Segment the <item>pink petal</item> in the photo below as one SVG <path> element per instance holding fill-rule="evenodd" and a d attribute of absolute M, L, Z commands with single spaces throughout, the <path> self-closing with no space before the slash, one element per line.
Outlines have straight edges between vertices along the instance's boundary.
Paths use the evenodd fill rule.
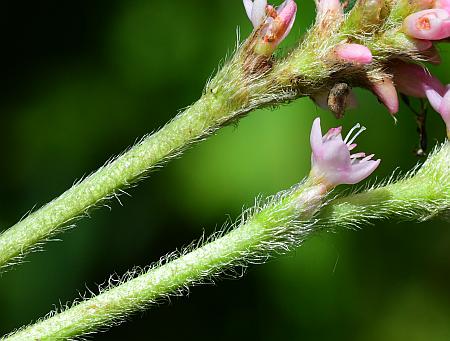
<path fill-rule="evenodd" d="M 366 47 L 362 45 L 358 44 L 341 44 L 335 48 L 335 52 L 339 58 L 344 60 L 344 61 L 361 64 L 367 64 L 371 63 L 373 59 L 371 51 Z"/>
<path fill-rule="evenodd" d="M 297 4 L 292 0 L 286 0 L 277 10 L 279 14 L 279 17 L 283 23 L 285 27 L 285 31 L 282 35 L 279 42 L 283 41 L 290 32 L 294 24 L 296 18 L 297 8 Z"/>
<path fill-rule="evenodd" d="M 345 179 L 341 179 L 344 181 L 343 184 L 356 184 L 360 182 L 368 177 L 377 169 L 381 162 L 381 160 L 371 161 L 373 160 L 369 161 L 362 161 L 352 166 L 352 170 Z"/>
<path fill-rule="evenodd" d="M 442 100 L 440 107 L 438 111 L 441 115 L 447 126 L 447 130 L 450 130 L 450 89 L 445 95 Z"/>
<path fill-rule="evenodd" d="M 373 92 L 377 95 L 378 99 L 386 106 L 391 114 L 397 113 L 399 108 L 399 103 L 396 89 L 393 82 L 390 78 L 385 78 L 383 81 L 372 84 L 372 88 Z"/>
<path fill-rule="evenodd" d="M 320 118 L 316 118 L 313 123 L 313 124 L 310 137 L 310 141 L 313 153 L 314 154 L 319 152 L 322 145 L 322 134 L 321 127 Z"/>
<path fill-rule="evenodd" d="M 433 108 L 435 111 L 439 112 L 440 107 L 442 103 L 442 96 L 434 89 L 430 87 L 427 87 L 425 90 L 425 94 L 430 104 Z"/>

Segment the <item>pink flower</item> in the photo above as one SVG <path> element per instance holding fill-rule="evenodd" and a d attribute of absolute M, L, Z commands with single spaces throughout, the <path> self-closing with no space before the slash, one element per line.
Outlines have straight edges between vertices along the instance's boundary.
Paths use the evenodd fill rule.
<path fill-rule="evenodd" d="M 406 95 L 421 98 L 427 98 L 434 110 L 438 112 L 442 116 L 447 128 L 447 134 L 450 135 L 450 85 L 444 86 L 438 79 L 433 76 L 425 69 L 415 64 L 400 63 L 394 67 L 394 80 L 398 90 Z"/>
<path fill-rule="evenodd" d="M 372 54 L 370 50 L 365 46 L 358 44 L 352 44 L 347 43 L 339 45 L 335 48 L 335 52 L 338 57 L 339 58 L 345 61 L 358 64 L 370 64 L 372 61 Z"/>
<path fill-rule="evenodd" d="M 246 10 L 247 14 L 255 29 L 259 30 L 258 38 L 259 40 L 255 47 L 255 52 L 261 55 L 270 56 L 280 43 L 284 40 L 291 30 L 295 21 L 297 6 L 294 0 L 285 0 L 279 7 L 275 8 L 271 5 L 267 5 L 267 0 L 243 0 L 244 6 Z"/>
<path fill-rule="evenodd" d="M 358 124 L 352 129 L 344 140 L 341 135 L 342 127 L 330 129 L 323 137 L 321 132 L 320 118 L 316 118 L 313 124 L 310 139 L 312 150 L 312 165 L 311 176 L 324 184 L 329 188 L 333 188 L 341 184 L 355 184 L 363 180 L 373 173 L 373 171 L 380 165 L 380 160 L 372 160 L 373 155 L 366 156 L 366 153 L 358 153 L 351 155 L 350 151 L 356 147 L 355 140 L 365 129 Z M 356 134 L 352 134 L 357 130 Z"/>
<path fill-rule="evenodd" d="M 403 29 L 406 34 L 414 38 L 430 40 L 441 40 L 450 37 L 450 13 L 446 10 L 438 8 L 436 9 L 430 9 L 417 12 L 410 15 L 404 20 Z"/>

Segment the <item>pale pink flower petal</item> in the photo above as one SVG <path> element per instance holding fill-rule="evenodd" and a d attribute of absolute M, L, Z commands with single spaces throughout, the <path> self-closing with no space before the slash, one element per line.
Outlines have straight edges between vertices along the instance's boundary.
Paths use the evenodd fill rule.
<path fill-rule="evenodd" d="M 243 0 L 243 2 L 246 12 L 247 15 L 250 20 L 252 19 L 253 0 Z"/>
<path fill-rule="evenodd" d="M 356 146 L 354 142 L 357 137 L 365 128 L 358 125 L 352 129 L 345 139 L 342 138 L 341 132 L 341 128 L 332 128 L 323 137 L 321 131 L 320 120 L 318 117 L 314 122 L 311 133 L 312 161 L 312 166 L 311 175 L 326 186 L 332 188 L 341 184 L 355 184 L 367 178 L 380 164 L 380 160 L 376 161 L 372 160 L 373 155 L 366 157 L 365 153 L 359 153 L 351 155 L 350 152 Z"/>
<path fill-rule="evenodd" d="M 439 112 L 439 111 L 442 101 L 443 96 L 434 89 L 430 87 L 426 87 L 425 90 L 425 95 L 431 105 L 435 111 Z"/>
<path fill-rule="evenodd" d="M 338 57 L 343 60 L 348 62 L 360 64 L 367 64 L 371 63 L 373 59 L 371 51 L 365 46 L 358 44 L 346 44 L 348 43 L 339 45 L 335 48 L 335 52 Z"/>
<path fill-rule="evenodd" d="M 447 133 L 450 139 L 450 88 L 448 85 L 447 88 L 448 89 L 446 93 L 442 99 L 441 104 L 438 111 L 441 115 L 446 125 L 447 129 Z"/>
<path fill-rule="evenodd" d="M 264 17 L 265 19 L 266 15 L 267 0 L 254 0 L 251 15 L 251 20 L 255 28 L 259 27 L 264 21 Z"/>
<path fill-rule="evenodd" d="M 450 37 L 450 13 L 443 9 L 430 9 L 417 12 L 410 15 L 404 20 L 403 29 L 406 34 L 414 38 L 430 40 L 441 40 Z"/>

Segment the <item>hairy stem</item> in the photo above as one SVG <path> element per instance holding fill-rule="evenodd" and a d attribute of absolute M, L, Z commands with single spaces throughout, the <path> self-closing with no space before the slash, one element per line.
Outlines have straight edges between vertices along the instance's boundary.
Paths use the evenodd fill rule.
<path fill-rule="evenodd" d="M 431 156 L 418 172 L 412 173 L 400 180 L 368 191 L 332 201 L 320 211 L 319 219 L 313 218 L 315 212 L 320 208 L 324 192 L 323 188 L 307 181 L 289 191 L 271 198 L 265 206 L 255 208 L 248 218 L 244 213 L 241 223 L 230 232 L 190 252 L 186 251 L 173 260 L 155 267 L 144 273 L 115 287 L 107 288 L 99 295 L 8 336 L 4 340 L 54 339 L 76 337 L 119 323 L 128 315 L 145 308 L 159 299 L 197 283 L 201 283 L 238 266 L 244 266 L 251 262 L 262 262 L 274 253 L 282 253 L 298 245 L 314 231 L 325 228 L 360 227 L 380 219 L 393 218 L 421 221 L 438 214 L 448 213 L 450 206 L 450 144 L 446 143 Z"/>
<path fill-rule="evenodd" d="M 141 310 L 165 296 L 195 283 L 200 283 L 238 265 L 244 266 L 249 262 L 262 262 L 274 251 L 283 252 L 285 247 L 290 247 L 305 238 L 310 231 L 309 225 L 298 223 L 301 216 L 308 220 L 319 206 L 326 191 L 323 185 L 315 185 L 307 181 L 301 185 L 270 200 L 265 207 L 259 209 L 248 218 L 243 217 L 243 221 L 238 227 L 191 252 L 185 251 L 176 259 L 154 268 L 118 286 L 107 289 L 102 293 L 54 316 L 5 338 L 7 340 L 51 340 L 77 337 L 120 322 L 128 314 Z"/>

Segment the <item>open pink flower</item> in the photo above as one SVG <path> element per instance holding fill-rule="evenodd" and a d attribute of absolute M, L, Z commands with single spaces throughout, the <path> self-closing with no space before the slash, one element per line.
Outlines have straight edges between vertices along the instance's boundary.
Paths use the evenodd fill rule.
<path fill-rule="evenodd" d="M 313 124 L 310 139 L 312 150 L 312 166 L 311 175 L 331 189 L 341 184 L 355 184 L 363 180 L 373 173 L 373 171 L 380 165 L 380 160 L 372 160 L 374 155 L 366 156 L 366 153 L 358 153 L 351 155 L 350 151 L 356 148 L 355 139 L 366 129 L 357 124 L 349 133 L 344 140 L 341 135 L 342 127 L 330 129 L 323 137 L 321 132 L 320 118 L 316 118 Z"/>
<path fill-rule="evenodd" d="M 260 30 L 259 35 L 260 42 L 258 41 L 255 48 L 255 53 L 263 55 L 270 56 L 277 47 L 286 37 L 292 29 L 295 19 L 297 10 L 297 6 L 294 0 L 286 0 L 277 8 L 267 4 L 267 0 L 243 0 L 244 6 L 246 10 L 247 14 L 255 29 Z"/>
<path fill-rule="evenodd" d="M 450 37 L 450 14 L 447 10 L 439 8 L 430 9 L 417 12 L 410 15 L 404 20 L 403 29 L 406 34 L 414 38 L 429 40 L 441 40 Z"/>

